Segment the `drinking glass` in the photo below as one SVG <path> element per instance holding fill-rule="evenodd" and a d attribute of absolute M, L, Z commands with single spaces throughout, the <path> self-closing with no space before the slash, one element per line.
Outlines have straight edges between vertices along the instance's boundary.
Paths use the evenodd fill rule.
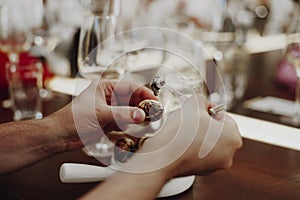
<path fill-rule="evenodd" d="M 56 14 L 52 11 L 51 13 L 51 9 L 46 0 L 43 1 L 39 1 L 35 6 L 34 11 L 40 13 L 39 19 L 39 23 L 35 23 L 30 32 L 30 38 L 33 44 L 32 49 L 31 47 L 30 53 L 36 56 L 41 56 L 46 57 L 56 48 L 60 41 L 61 40 L 59 30 L 52 28 L 59 23 L 55 17 L 52 15 Z"/>
<path fill-rule="evenodd" d="M 89 15 L 84 18 L 81 28 L 79 41 L 78 54 L 78 71 L 80 76 L 86 79 L 98 79 L 102 78 L 107 79 L 118 79 L 121 73 L 120 68 L 108 67 L 109 63 L 113 60 L 116 53 L 119 49 L 113 37 L 116 31 L 116 25 L 115 27 L 116 19 L 112 16 L 105 16 Z M 89 155 L 100 158 L 112 156 L 113 152 L 113 143 L 105 135 L 101 137 L 99 142 L 86 146 L 83 150 Z"/>
<path fill-rule="evenodd" d="M 17 63 L 19 60 L 19 53 L 24 52 L 29 50 L 31 46 L 31 42 L 28 39 L 28 32 L 29 28 L 26 23 L 25 17 L 23 12 L 20 12 L 19 7 L 11 5 L 9 6 L 2 4 L 0 7 L 0 50 L 3 52 L 8 54 L 9 60 L 12 63 Z"/>
<path fill-rule="evenodd" d="M 118 78 L 120 73 L 119 69 L 108 69 L 107 67 L 108 65 L 114 57 L 115 53 L 118 49 L 117 43 L 112 39 L 106 40 L 110 37 L 114 36 L 115 32 L 115 20 L 113 16 L 101 16 L 89 15 L 84 18 L 80 33 L 78 53 L 78 65 L 79 75 L 85 78 L 90 79 L 96 79 L 100 77 L 110 79 Z"/>
<path fill-rule="evenodd" d="M 158 66 L 153 63 L 161 63 L 162 60 L 161 51 L 158 52 L 144 47 L 148 44 L 145 38 L 145 31 L 143 34 L 139 34 L 139 32 L 130 30 L 117 34 L 117 32 L 123 30 L 123 26 L 117 26 L 117 19 L 113 16 L 100 16 L 90 15 L 85 17 L 81 29 L 80 34 L 78 54 L 79 76 L 88 79 L 104 79 L 133 80 L 137 82 L 143 81 L 144 84 L 148 83 L 152 78 L 153 72 L 146 81 L 143 78 L 143 72 L 148 71 L 146 72 L 152 71 L 153 66 Z M 102 136 L 99 142 L 85 147 L 84 151 L 88 154 L 98 158 L 111 156 L 113 153 L 113 145 L 106 136 Z M 154 59 L 144 59 L 150 56 L 155 57 Z M 150 65 L 148 69 L 148 64 Z"/>
<path fill-rule="evenodd" d="M 8 82 L 9 88 L 10 98 L 12 102 L 12 108 L 14 112 L 14 120 L 37 119 L 42 118 L 42 113 L 41 109 L 42 103 L 41 98 L 39 94 L 43 84 L 42 77 L 43 79 L 43 68 L 41 63 L 31 63 L 27 65 L 22 65 L 19 63 L 7 63 L 6 68 L 6 75 Z"/>
<path fill-rule="evenodd" d="M 21 5 L 18 5 L 19 1 L 15 2 L 8 2 L 0 4 L 0 51 L 7 54 L 9 59 L 9 63 L 13 63 L 17 64 L 19 61 L 19 54 L 29 50 L 31 46 L 31 42 L 29 40 L 28 33 L 29 27 L 23 12 L 22 13 L 20 9 Z M 3 107 L 8 108 L 13 105 L 9 98 L 1 103 Z"/>
<path fill-rule="evenodd" d="M 214 81 L 214 87 L 209 89 L 214 91 L 211 96 L 212 100 L 219 104 L 219 99 L 225 99 L 225 105 L 227 110 L 235 106 L 238 101 L 242 98 L 246 89 L 248 83 L 247 70 L 247 66 L 249 58 L 249 54 L 243 46 L 246 39 L 246 34 L 247 30 L 250 25 L 252 20 L 250 15 L 245 14 L 243 2 L 239 1 L 219 1 L 217 5 L 218 12 L 214 12 L 215 17 L 209 30 L 202 30 L 200 34 L 201 39 L 207 44 L 206 46 L 212 48 L 211 56 L 215 62 L 211 64 L 216 64 L 218 70 L 222 77 L 221 83 L 218 79 Z M 215 79 L 215 72 L 211 72 L 211 76 Z"/>
<path fill-rule="evenodd" d="M 296 17 L 291 23 L 293 27 L 292 28 L 293 33 L 288 36 L 288 45 L 286 55 L 286 59 L 288 63 L 294 67 L 297 79 L 295 95 L 294 112 L 293 116 L 289 117 L 282 117 L 282 121 L 289 124 L 296 126 L 300 126 L 300 17 Z"/>

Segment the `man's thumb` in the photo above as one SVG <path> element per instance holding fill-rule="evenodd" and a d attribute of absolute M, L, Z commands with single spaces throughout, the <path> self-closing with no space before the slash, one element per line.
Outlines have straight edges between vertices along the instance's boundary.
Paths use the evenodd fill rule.
<path fill-rule="evenodd" d="M 110 106 L 106 113 L 104 113 L 104 118 L 106 124 L 115 122 L 116 124 L 120 123 L 119 124 L 129 123 L 127 124 L 138 123 L 143 122 L 145 118 L 145 113 L 143 110 L 136 107 L 118 106 L 112 106 L 111 108 Z"/>

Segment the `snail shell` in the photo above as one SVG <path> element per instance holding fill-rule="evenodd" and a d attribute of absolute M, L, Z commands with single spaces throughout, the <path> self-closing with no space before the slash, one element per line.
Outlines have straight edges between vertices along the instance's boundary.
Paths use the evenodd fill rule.
<path fill-rule="evenodd" d="M 161 80 L 159 76 L 156 76 L 156 78 L 155 76 L 150 84 L 150 87 L 156 97 L 158 94 L 160 89 L 165 85 L 165 81 Z"/>
<path fill-rule="evenodd" d="M 127 137 L 123 137 L 119 139 L 118 139 L 116 143 L 115 142 L 114 156 L 115 160 L 123 163 L 132 155 L 135 150 L 135 142 L 131 139 Z"/>
<path fill-rule="evenodd" d="M 144 111 L 146 115 L 145 121 L 149 121 L 153 122 L 158 120 L 162 118 L 164 109 L 161 103 L 155 100 L 144 100 L 139 103 L 138 107 Z"/>

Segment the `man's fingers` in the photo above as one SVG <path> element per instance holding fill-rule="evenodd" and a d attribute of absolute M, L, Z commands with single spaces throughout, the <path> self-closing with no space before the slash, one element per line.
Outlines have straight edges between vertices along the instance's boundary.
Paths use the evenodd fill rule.
<path fill-rule="evenodd" d="M 153 91 L 148 88 L 144 86 L 137 88 L 134 92 L 131 98 L 130 104 L 133 105 L 138 105 L 139 102 L 143 100 L 148 99 L 158 100 L 158 98 L 154 95 Z"/>
<path fill-rule="evenodd" d="M 142 85 L 139 85 L 133 82 L 125 81 L 106 81 L 101 83 L 104 90 L 106 98 L 108 104 L 114 106 L 118 105 L 129 106 L 137 106 L 140 101 L 147 99 L 152 99 L 157 100 L 157 98 L 152 91 L 148 88 Z"/>
<path fill-rule="evenodd" d="M 208 103 L 210 102 L 208 102 L 206 97 L 202 95 L 195 95 L 196 100 L 197 98 L 198 105 L 200 109 L 200 111 L 204 112 L 209 113 L 207 112 L 210 104 Z"/>

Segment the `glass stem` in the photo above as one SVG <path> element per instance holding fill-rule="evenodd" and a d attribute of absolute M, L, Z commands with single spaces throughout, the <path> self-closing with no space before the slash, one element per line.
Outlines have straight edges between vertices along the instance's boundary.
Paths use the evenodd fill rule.
<path fill-rule="evenodd" d="M 11 53 L 7 56 L 9 57 L 9 61 L 12 63 L 18 63 L 19 61 L 19 55 L 16 53 Z"/>
<path fill-rule="evenodd" d="M 300 77 L 297 77 L 296 93 L 295 96 L 295 117 L 294 119 L 298 121 L 300 121 Z"/>

